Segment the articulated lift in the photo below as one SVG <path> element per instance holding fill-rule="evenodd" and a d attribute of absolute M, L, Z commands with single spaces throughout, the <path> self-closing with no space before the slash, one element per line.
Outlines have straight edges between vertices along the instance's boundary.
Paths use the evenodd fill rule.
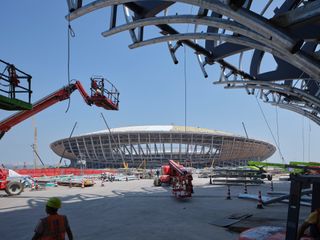
<path fill-rule="evenodd" d="M 157 176 L 154 180 L 154 185 L 156 186 L 160 186 L 163 184 L 167 184 L 172 186 L 172 192 L 175 197 L 179 199 L 191 198 L 192 197 L 193 189 L 192 181 L 193 179 L 192 174 L 184 168 L 184 166 L 177 163 L 173 160 L 169 160 L 169 164 L 167 165 L 163 165 L 162 168 L 162 174 L 161 176 Z"/>
<path fill-rule="evenodd" d="M 115 87 L 109 82 L 108 82 L 111 88 L 105 89 L 105 79 L 101 77 L 91 78 L 91 96 L 88 95 L 82 85 L 79 81 L 70 84 L 54 92 L 33 104 L 31 110 L 23 110 L 17 113 L 12 115 L 0 122 L 0 140 L 7 131 L 8 131 L 14 126 L 43 110 L 61 101 L 68 99 L 72 93 L 76 90 L 78 90 L 86 103 L 91 106 L 91 105 L 95 105 L 103 108 L 107 110 L 118 110 L 119 104 L 119 93 Z"/>

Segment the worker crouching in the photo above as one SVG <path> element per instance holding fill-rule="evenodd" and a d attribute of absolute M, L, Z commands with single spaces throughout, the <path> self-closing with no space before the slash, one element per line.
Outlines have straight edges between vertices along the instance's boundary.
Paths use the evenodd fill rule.
<path fill-rule="evenodd" d="M 298 240 L 300 240 L 303 236 L 308 228 L 310 228 L 310 235 L 316 240 L 320 240 L 320 208 L 317 208 L 315 211 L 311 212 L 307 219 L 306 219 L 302 225 L 299 229 L 298 236 Z"/>
<path fill-rule="evenodd" d="M 33 240 L 63 240 L 65 239 L 65 235 L 67 232 L 68 238 L 69 240 L 73 240 L 73 235 L 71 230 L 66 216 L 58 214 L 58 209 L 61 208 L 61 201 L 60 199 L 56 197 L 52 197 L 47 201 L 46 208 L 46 213 L 49 215 L 45 218 L 41 218 L 35 230 L 35 233 L 32 239 Z"/>

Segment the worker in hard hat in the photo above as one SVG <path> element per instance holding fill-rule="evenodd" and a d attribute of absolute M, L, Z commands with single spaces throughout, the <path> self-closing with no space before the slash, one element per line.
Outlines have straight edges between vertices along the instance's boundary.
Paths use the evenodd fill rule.
<path fill-rule="evenodd" d="M 61 208 L 61 201 L 59 198 L 55 197 L 50 197 L 46 204 L 46 213 L 49 215 L 45 218 L 41 218 L 35 230 L 35 233 L 32 239 L 33 240 L 63 240 L 65 239 L 65 235 L 67 232 L 68 238 L 69 240 L 73 240 L 73 235 L 71 230 L 66 216 L 58 214 L 58 209 Z"/>
<path fill-rule="evenodd" d="M 316 240 L 320 240 L 320 208 L 317 208 L 317 209 L 310 213 L 310 214 L 304 222 L 299 229 L 298 234 L 298 240 L 300 240 L 300 238 L 302 238 L 305 233 L 305 232 L 310 226 L 310 235 Z"/>

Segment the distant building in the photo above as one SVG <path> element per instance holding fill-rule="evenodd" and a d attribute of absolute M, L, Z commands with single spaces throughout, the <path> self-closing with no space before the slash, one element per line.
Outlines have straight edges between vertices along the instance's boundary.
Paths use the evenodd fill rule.
<path fill-rule="evenodd" d="M 202 128 L 165 125 L 163 126 L 138 126 L 115 128 L 110 131 L 105 130 L 76 136 L 55 141 L 50 146 L 53 151 L 58 155 L 71 160 L 71 166 L 77 166 L 79 162 L 86 163 L 86 167 L 91 168 L 121 168 L 126 165 L 137 168 L 146 165 L 147 168 L 155 168 L 167 163 L 169 159 L 176 160 L 185 165 L 200 168 L 213 166 L 239 166 L 246 165 L 248 160 L 260 161 L 264 160 L 271 156 L 277 149 L 271 144 L 263 141 L 243 137 L 224 132 Z"/>

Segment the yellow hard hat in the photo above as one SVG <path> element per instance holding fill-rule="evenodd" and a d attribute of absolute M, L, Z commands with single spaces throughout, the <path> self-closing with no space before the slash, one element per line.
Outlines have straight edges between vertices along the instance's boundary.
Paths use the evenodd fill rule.
<path fill-rule="evenodd" d="M 61 208 L 61 200 L 58 198 L 56 197 L 52 197 L 48 199 L 46 206 L 53 208 L 56 208 L 57 209 Z"/>

